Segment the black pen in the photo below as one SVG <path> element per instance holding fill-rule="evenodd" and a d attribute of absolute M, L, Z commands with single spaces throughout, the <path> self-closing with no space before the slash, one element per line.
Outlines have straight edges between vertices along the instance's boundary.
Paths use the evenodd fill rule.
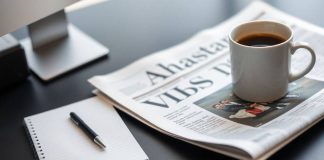
<path fill-rule="evenodd" d="M 81 128 L 82 131 L 86 133 L 89 138 L 92 138 L 90 139 L 99 146 L 104 149 L 105 148 L 106 148 L 105 144 L 102 141 L 98 135 L 83 121 L 76 113 L 72 112 L 70 112 L 70 117 L 73 122 L 80 128 Z"/>

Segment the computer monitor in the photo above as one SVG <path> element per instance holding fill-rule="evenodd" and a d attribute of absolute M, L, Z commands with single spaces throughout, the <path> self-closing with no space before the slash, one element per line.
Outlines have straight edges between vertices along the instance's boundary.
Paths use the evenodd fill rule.
<path fill-rule="evenodd" d="M 100 57 L 107 55 L 109 50 L 104 46 L 87 35 L 68 22 L 65 13 L 64 8 L 80 0 L 2 0 L 0 3 L 0 37 L 19 28 L 27 25 L 29 36 L 21 41 L 21 43 L 24 47 L 28 63 L 32 71 L 42 79 L 46 81 L 54 78 L 69 71 L 87 63 Z"/>

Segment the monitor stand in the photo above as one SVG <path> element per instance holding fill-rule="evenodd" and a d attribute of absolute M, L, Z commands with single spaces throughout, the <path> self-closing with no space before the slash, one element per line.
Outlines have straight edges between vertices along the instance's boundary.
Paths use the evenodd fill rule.
<path fill-rule="evenodd" d="M 47 81 L 74 69 L 89 62 L 108 54 L 109 50 L 104 46 L 87 35 L 78 29 L 73 25 L 68 23 L 66 17 L 64 10 L 63 10 L 56 13 L 29 25 L 28 28 L 30 38 L 24 38 L 21 42 L 24 47 L 29 66 L 33 72 L 43 80 Z"/>

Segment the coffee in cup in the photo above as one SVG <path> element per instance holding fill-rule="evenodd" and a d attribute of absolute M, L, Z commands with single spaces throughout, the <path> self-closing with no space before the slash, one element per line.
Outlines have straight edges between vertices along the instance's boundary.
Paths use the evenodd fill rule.
<path fill-rule="evenodd" d="M 282 37 L 274 34 L 260 33 L 258 34 L 254 34 L 243 37 L 236 41 L 239 43 L 243 45 L 257 47 L 263 47 L 275 45 L 282 43 L 287 40 Z"/>

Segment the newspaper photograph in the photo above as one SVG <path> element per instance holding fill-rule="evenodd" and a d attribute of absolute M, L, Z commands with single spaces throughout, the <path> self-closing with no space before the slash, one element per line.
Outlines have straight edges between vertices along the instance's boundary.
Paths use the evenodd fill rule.
<path fill-rule="evenodd" d="M 324 108 L 320 103 L 324 102 L 324 73 L 323 69 L 324 61 L 324 51 L 323 47 L 324 37 L 324 29 L 288 15 L 270 6 L 263 2 L 255 1 L 239 13 L 226 21 L 210 29 L 203 30 L 184 42 L 173 47 L 146 56 L 121 69 L 110 74 L 92 77 L 89 82 L 98 89 L 98 94 L 103 94 L 106 99 L 116 107 L 149 126 L 168 135 L 207 149 L 240 159 L 265 159 L 322 119 L 324 115 Z M 289 25 L 294 30 L 294 41 L 304 41 L 309 43 L 315 50 L 317 58 L 316 63 L 312 71 L 303 78 L 289 85 L 289 90 L 286 96 L 276 101 L 267 103 L 254 103 L 241 100 L 232 93 L 231 84 L 231 70 L 228 39 L 228 32 L 238 24 L 253 20 L 269 20 L 278 21 Z M 310 57 L 302 50 L 298 50 L 292 58 L 292 71 L 299 70 L 309 63 Z"/>
<path fill-rule="evenodd" d="M 226 86 L 220 90 L 208 95 L 202 99 L 193 103 L 200 107 L 219 116 L 238 123 L 254 127 L 258 127 L 274 119 L 290 110 L 313 95 L 321 90 L 324 86 L 324 82 L 319 81 L 306 78 L 303 78 L 289 85 L 288 92 L 286 96 L 280 99 L 273 102 L 262 103 L 258 103 L 248 102 L 240 99 L 233 94 L 231 85 Z"/>

